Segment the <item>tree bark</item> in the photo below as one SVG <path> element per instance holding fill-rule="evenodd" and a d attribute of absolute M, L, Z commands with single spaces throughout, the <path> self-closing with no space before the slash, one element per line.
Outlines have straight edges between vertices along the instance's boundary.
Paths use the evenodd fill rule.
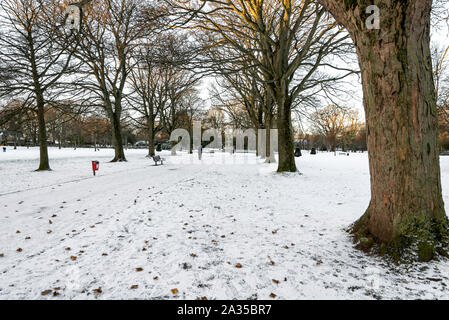
<path fill-rule="evenodd" d="M 191 138 L 189 142 L 189 154 L 193 154 L 193 134 L 194 136 L 193 130 L 194 130 L 193 128 L 192 121 L 190 121 L 191 124 L 189 130 L 190 136 Z"/>
<path fill-rule="evenodd" d="M 365 10 L 364 1 L 359 0 L 344 4 L 335 0 L 320 0 L 349 31 L 356 45 L 362 76 L 371 180 L 371 201 L 365 214 L 354 226 L 353 231 L 359 236 L 368 234 L 381 242 L 391 244 L 402 253 L 402 248 L 410 246 L 412 242 L 418 242 L 418 254 L 421 255 L 420 244 L 429 242 L 433 249 L 443 241 L 447 234 L 447 222 L 442 195 L 437 134 L 437 114 L 435 89 L 433 79 L 430 46 L 430 13 L 432 4 L 432 0 L 399 1 L 381 1 L 380 11 L 381 25 L 380 30 L 366 30 L 364 23 L 366 17 L 362 16 Z"/>
<path fill-rule="evenodd" d="M 291 101 L 288 99 L 281 99 L 278 103 L 278 151 L 279 157 L 278 172 L 296 172 L 297 170 L 295 162 L 294 153 L 293 139 L 291 121 Z"/>
<path fill-rule="evenodd" d="M 47 138 L 47 134 L 46 129 L 44 99 L 42 95 L 38 93 L 36 96 L 37 111 L 38 123 L 38 132 L 40 152 L 40 162 L 39 167 L 36 171 L 41 171 L 50 170 L 48 153 Z"/>
<path fill-rule="evenodd" d="M 122 135 L 121 130 L 120 118 L 119 117 L 114 111 L 110 120 L 111 120 L 112 128 L 112 134 L 115 153 L 114 159 L 110 161 L 112 162 L 116 162 L 127 161 L 124 152 Z"/>
<path fill-rule="evenodd" d="M 148 132 L 149 146 L 149 156 L 155 156 L 154 137 L 154 124 L 153 120 L 149 117 L 147 119 Z"/>

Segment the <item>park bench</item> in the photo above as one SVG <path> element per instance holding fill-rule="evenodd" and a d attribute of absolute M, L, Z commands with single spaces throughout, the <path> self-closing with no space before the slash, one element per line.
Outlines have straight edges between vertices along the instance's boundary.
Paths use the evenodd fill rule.
<path fill-rule="evenodd" d="M 163 161 L 166 159 L 160 157 L 159 155 L 151 156 L 147 155 L 146 157 L 148 158 L 152 158 L 155 163 L 155 166 L 159 165 L 158 164 L 158 162 L 162 163 L 160 164 L 163 165 Z"/>
<path fill-rule="evenodd" d="M 159 165 L 158 164 L 158 162 L 162 163 L 160 164 L 163 165 L 163 160 L 165 160 L 158 155 L 155 156 L 152 156 L 153 161 L 155 162 L 155 166 Z"/>

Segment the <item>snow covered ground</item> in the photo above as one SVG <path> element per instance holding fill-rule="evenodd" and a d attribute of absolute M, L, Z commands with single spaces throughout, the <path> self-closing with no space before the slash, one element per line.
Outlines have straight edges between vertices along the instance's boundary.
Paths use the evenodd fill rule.
<path fill-rule="evenodd" d="M 34 172 L 38 165 L 38 149 L 10 149 L 0 157 L 0 299 L 194 299 L 198 298 L 219 299 L 420 299 L 449 298 L 449 264 L 447 260 L 398 268 L 387 264 L 380 258 L 367 256 L 355 249 L 344 229 L 359 217 L 367 207 L 369 199 L 369 179 L 367 154 L 352 154 L 348 157 L 325 152 L 313 157 L 306 152 L 296 161 L 301 174 L 275 174 L 276 166 L 262 163 L 253 155 L 212 153 L 204 153 L 202 163 L 184 153 L 172 158 L 165 152 L 166 165 L 155 167 L 152 161 L 145 158 L 146 150 L 127 150 L 127 163 L 107 163 L 112 157 L 112 150 L 70 149 L 50 149 L 52 172 Z M 449 205 L 449 157 L 441 157 L 444 199 Z M 90 160 L 100 160 L 100 171 L 97 177 L 92 176 Z"/>

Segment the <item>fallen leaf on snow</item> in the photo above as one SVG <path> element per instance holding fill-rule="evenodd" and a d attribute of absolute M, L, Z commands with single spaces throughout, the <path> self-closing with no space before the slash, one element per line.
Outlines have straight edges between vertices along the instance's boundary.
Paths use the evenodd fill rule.
<path fill-rule="evenodd" d="M 242 268 L 242 264 L 238 263 L 234 266 L 237 268 Z"/>
<path fill-rule="evenodd" d="M 143 268 L 139 267 L 137 269 L 136 267 L 136 272 L 140 272 L 143 271 Z"/>
<path fill-rule="evenodd" d="M 73 261 L 77 260 L 77 257 L 75 256 L 70 256 L 70 259 Z"/>
<path fill-rule="evenodd" d="M 132 284 L 131 289 L 137 289 L 138 287 L 138 285 L 133 285 Z"/>
<path fill-rule="evenodd" d="M 51 293 L 53 291 L 51 290 L 44 290 L 46 291 L 42 291 L 41 294 L 43 296 L 45 296 Z"/>
<path fill-rule="evenodd" d="M 174 295 L 175 294 L 179 293 L 178 289 L 174 288 L 175 289 L 171 289 L 171 291 Z"/>
<path fill-rule="evenodd" d="M 439 282 L 443 280 L 444 279 L 439 278 L 435 278 L 427 277 L 426 279 L 430 281 L 437 282 Z"/>
<path fill-rule="evenodd" d="M 93 290 L 94 293 L 97 294 L 101 294 L 102 292 L 102 287 L 100 287 L 98 288 Z"/>
<path fill-rule="evenodd" d="M 278 296 L 276 294 L 272 293 L 270 295 L 271 298 L 275 298 Z"/>
<path fill-rule="evenodd" d="M 22 248 L 19 248 L 15 251 L 20 252 L 24 251 L 23 250 Z"/>

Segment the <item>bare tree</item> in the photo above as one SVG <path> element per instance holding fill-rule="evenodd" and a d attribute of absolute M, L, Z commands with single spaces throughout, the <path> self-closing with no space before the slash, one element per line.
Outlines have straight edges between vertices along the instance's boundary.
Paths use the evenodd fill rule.
<path fill-rule="evenodd" d="M 131 102 L 131 108 L 141 116 L 135 119 L 140 126 L 144 126 L 148 129 L 149 149 L 149 155 L 154 156 L 154 135 L 164 127 L 169 133 L 180 125 L 177 118 L 177 113 L 182 109 L 181 103 L 185 94 L 188 94 L 190 89 L 198 83 L 199 77 L 184 69 L 186 55 L 188 54 L 187 37 L 183 35 L 176 36 L 165 32 L 139 46 L 138 52 L 134 66 L 131 70 L 131 75 L 129 81 L 133 92 L 127 97 Z"/>
<path fill-rule="evenodd" d="M 394 253 L 396 258 L 400 258 L 407 248 L 417 248 L 419 260 L 426 261 L 432 259 L 436 253 L 437 248 L 447 246 L 448 222 L 442 197 L 437 132 L 437 102 L 433 80 L 430 44 L 430 23 L 432 0 L 421 0 L 399 1 L 381 0 L 376 2 L 379 10 L 379 29 L 376 25 L 376 12 L 370 11 L 365 1 L 317 0 L 330 11 L 338 22 L 345 26 L 355 43 L 362 75 L 371 179 L 371 202 L 365 214 L 354 226 L 353 231 L 357 238 L 370 236 L 382 243 Z"/>
<path fill-rule="evenodd" d="M 111 162 L 126 161 L 123 145 L 121 122 L 123 114 L 123 100 L 127 83 L 132 67 L 130 63 L 132 55 L 144 33 L 148 29 L 146 24 L 142 24 L 141 14 L 144 7 L 142 1 L 132 0 L 127 1 L 121 0 L 105 0 L 98 2 L 91 2 L 85 9 L 85 13 L 82 34 L 76 55 L 84 64 L 85 68 L 81 71 L 85 76 L 81 82 L 84 88 L 91 92 L 95 105 L 101 107 L 111 123 L 115 154 Z"/>
<path fill-rule="evenodd" d="M 161 123 L 156 123 L 161 111 L 165 106 L 168 101 L 168 96 L 167 91 L 169 78 L 167 72 L 154 60 L 155 52 L 151 45 L 146 45 L 139 50 L 139 56 L 140 62 L 135 65 L 132 69 L 129 81 L 133 92 L 127 97 L 130 102 L 131 108 L 140 116 L 132 118 L 137 122 L 140 127 L 146 127 L 149 145 L 148 153 L 151 157 L 155 155 L 154 137 L 156 133 L 162 129 Z"/>
<path fill-rule="evenodd" d="M 249 1 L 221 1 L 207 0 L 200 3 L 188 1 L 174 1 L 166 0 L 174 9 L 182 15 L 188 15 L 189 27 L 208 31 L 215 34 L 215 45 L 226 45 L 231 46 L 249 60 L 251 65 L 258 68 L 268 92 L 277 105 L 277 128 L 279 132 L 279 160 L 278 171 L 296 171 L 296 166 L 294 161 L 291 116 L 292 107 L 297 97 L 304 91 L 312 88 L 329 79 L 317 75 L 320 68 L 325 66 L 329 68 L 336 67 L 324 58 L 331 54 L 346 53 L 348 49 L 347 36 L 325 13 L 324 9 L 313 1 L 278 0 L 262 1 L 253 0 Z M 340 68 L 341 73 L 334 78 L 343 78 L 354 71 Z M 255 44 L 248 47 L 248 42 Z"/>
<path fill-rule="evenodd" d="M 3 0 L 0 4 L 0 66 L 0 98 L 15 97 L 22 98 L 24 108 L 31 108 L 37 114 L 40 151 L 40 164 L 38 170 L 50 170 L 47 146 L 47 136 L 45 118 L 45 105 L 56 100 L 62 95 L 60 85 L 64 76 L 71 72 L 75 67 L 72 63 L 73 51 L 67 50 L 65 43 L 69 43 L 73 40 L 71 36 L 67 41 L 60 41 L 66 38 L 59 26 L 64 12 L 58 1 L 52 0 Z"/>
<path fill-rule="evenodd" d="M 342 137 L 349 117 L 349 110 L 333 105 L 331 105 L 326 107 L 319 109 L 313 113 L 310 117 L 311 123 L 313 128 L 315 132 L 323 136 L 328 145 L 329 150 L 334 152 L 336 150 L 338 139 Z"/>
<path fill-rule="evenodd" d="M 183 116 L 185 116 L 186 99 L 195 89 L 196 85 L 198 85 L 198 78 L 192 77 L 192 75 L 189 71 L 173 68 L 169 70 L 169 84 L 167 92 L 168 100 L 165 107 L 161 111 L 161 122 L 165 131 L 166 131 L 169 136 L 175 130 L 181 127 L 185 120 Z M 176 150 L 172 147 L 172 155 L 176 155 Z M 172 145 L 176 144 L 172 141 Z"/>

